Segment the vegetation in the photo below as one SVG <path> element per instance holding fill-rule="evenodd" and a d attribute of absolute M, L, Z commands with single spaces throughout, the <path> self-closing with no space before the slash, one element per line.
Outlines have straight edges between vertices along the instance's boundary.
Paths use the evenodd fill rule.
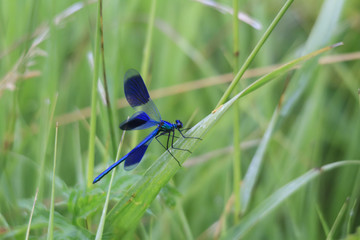
<path fill-rule="evenodd" d="M 30 1 L 13 0 L 0 2 L 0 162 L 0 239 L 327 239 L 360 239 L 360 216 L 359 212 L 360 180 L 359 68 L 359 1 L 327 0 L 311 3 L 303 1 L 208 1 L 198 0 L 176 1 L 157 0 L 145 1 Z M 173 122 L 180 118 L 191 129 L 185 134 L 203 139 L 199 140 L 178 138 L 175 145 L 193 152 L 172 150 L 182 167 L 156 142 L 152 143 L 139 166 L 131 171 L 124 171 L 122 164 L 95 185 L 91 181 L 108 166 L 132 149 L 149 131 L 121 132 L 117 125 L 135 112 L 124 99 L 123 76 L 128 68 L 139 69 L 164 120 Z"/>

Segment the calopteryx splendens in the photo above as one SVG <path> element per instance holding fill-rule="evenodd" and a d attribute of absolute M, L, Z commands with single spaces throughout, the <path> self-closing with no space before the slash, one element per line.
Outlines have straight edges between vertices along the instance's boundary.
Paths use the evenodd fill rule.
<path fill-rule="evenodd" d="M 130 170 L 134 168 L 139 164 L 145 153 L 149 145 L 154 138 L 167 150 L 178 163 L 181 167 L 180 163 L 169 150 L 169 141 L 171 137 L 171 147 L 174 149 L 187 151 L 191 153 L 189 150 L 185 149 L 174 148 L 173 143 L 175 135 L 175 130 L 178 130 L 182 137 L 186 138 L 201 139 L 194 137 L 188 137 L 184 136 L 181 130 L 184 126 L 180 120 L 177 120 L 173 123 L 162 120 L 159 112 L 156 106 L 151 99 L 143 80 L 139 73 L 135 69 L 131 69 L 126 72 L 124 79 L 124 90 L 127 101 L 137 112 L 119 125 L 122 130 L 138 130 L 156 126 L 156 129 L 152 131 L 149 135 L 127 154 L 110 166 L 103 172 L 94 179 L 93 183 L 96 183 L 114 168 L 122 162 L 125 161 L 124 166 L 125 170 Z M 168 138 L 166 147 L 157 139 L 159 137 L 167 134 Z"/>

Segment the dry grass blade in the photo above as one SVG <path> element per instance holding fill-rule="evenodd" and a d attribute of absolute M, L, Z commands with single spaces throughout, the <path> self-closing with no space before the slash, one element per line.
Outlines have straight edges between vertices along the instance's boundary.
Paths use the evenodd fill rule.
<path fill-rule="evenodd" d="M 213 8 L 217 10 L 222 13 L 227 13 L 233 15 L 234 13 L 233 9 L 230 7 L 211 0 L 193 0 L 202 4 Z M 247 14 L 243 12 L 239 11 L 237 15 L 237 18 L 245 23 L 249 25 L 255 29 L 260 30 L 262 29 L 262 24 L 258 21 L 254 19 Z"/>

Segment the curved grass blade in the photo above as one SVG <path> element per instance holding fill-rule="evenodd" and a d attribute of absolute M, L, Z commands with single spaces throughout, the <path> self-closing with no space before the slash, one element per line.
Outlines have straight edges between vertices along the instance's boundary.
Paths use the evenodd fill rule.
<path fill-rule="evenodd" d="M 270 140 L 276 123 L 279 115 L 279 108 L 277 108 L 274 113 L 269 125 L 255 153 L 247 170 L 242 186 L 240 190 L 241 212 L 242 214 L 246 212 L 248 206 L 250 201 L 252 192 L 260 171 L 260 169 L 267 146 Z"/>
<path fill-rule="evenodd" d="M 306 54 L 330 43 L 330 39 L 334 38 L 336 27 L 339 23 L 341 16 L 342 9 L 345 1 L 343 0 L 326 0 L 322 5 L 321 11 L 309 36 L 304 47 L 303 54 Z M 280 115 L 285 116 L 289 114 L 289 112 L 293 110 L 295 105 L 299 100 L 304 93 L 307 88 L 311 83 L 311 76 L 315 73 L 317 66 L 314 61 L 308 63 L 299 71 L 294 76 L 292 80 L 289 85 L 288 90 L 285 95 L 286 102 L 282 108 Z"/>
<path fill-rule="evenodd" d="M 243 187 L 241 190 L 242 208 L 242 213 L 245 212 L 250 201 L 254 185 L 256 181 L 259 170 L 262 164 L 263 157 L 265 153 L 269 139 L 274 127 L 278 121 L 279 111 L 281 111 L 281 115 L 280 119 L 284 117 L 285 113 L 289 111 L 298 98 L 305 89 L 309 82 L 311 74 L 317 65 L 309 62 L 302 68 L 290 82 L 290 90 L 287 91 L 284 98 L 286 99 L 284 109 L 276 109 L 273 115 L 271 122 L 257 151 L 253 158 L 245 177 Z M 309 52 L 315 48 L 324 45 L 325 42 L 329 41 L 330 37 L 319 37 L 322 36 L 331 36 L 333 30 L 338 18 L 342 3 L 339 1 L 336 3 L 328 4 L 333 0 L 329 0 L 324 5 L 322 13 L 318 19 L 308 40 L 305 47 L 304 52 Z M 323 26 L 330 26 L 327 28 L 323 28 Z M 326 22 L 326 24 L 321 24 L 322 22 Z M 311 69 L 308 68 L 309 64 Z"/>
<path fill-rule="evenodd" d="M 339 212 L 331 229 L 327 236 L 326 240 L 329 240 L 334 239 L 333 235 L 334 235 L 336 230 L 338 229 L 340 224 L 340 220 L 344 217 L 346 210 L 349 204 L 349 198 L 347 198 L 344 203 Z"/>
<path fill-rule="evenodd" d="M 218 107 L 222 104 L 227 100 L 237 84 L 248 68 L 259 51 L 276 26 L 287 10 L 291 5 L 293 1 L 294 0 L 287 0 L 274 19 L 254 48 L 240 69 L 231 83 L 228 87 L 216 106 Z"/>
<path fill-rule="evenodd" d="M 241 191 L 242 213 L 246 211 L 251 198 L 252 191 L 262 164 L 263 157 L 265 153 L 269 139 L 271 136 L 275 126 L 279 122 L 278 119 L 282 119 L 292 107 L 302 94 L 302 92 L 306 89 L 310 82 L 311 77 L 317 66 L 314 62 L 309 61 L 295 75 L 290 82 L 289 86 L 289 90 L 285 92 L 284 97 L 286 100 L 283 108 L 277 108 L 274 113 L 271 121 L 257 150 L 247 171 Z M 343 3 L 343 1 L 328 0 L 324 4 L 320 15 L 317 20 L 304 49 L 304 52 L 310 52 L 321 46 L 323 46 L 329 42 L 330 36 L 334 33 L 335 26 L 338 22 Z M 279 118 L 279 111 L 281 112 Z"/>
<path fill-rule="evenodd" d="M 265 200 L 249 214 L 243 218 L 241 222 L 230 229 L 227 234 L 223 239 L 239 239 L 243 237 L 257 224 L 263 220 L 266 216 L 272 212 L 294 193 L 301 189 L 305 185 L 323 173 L 340 167 L 349 166 L 353 166 L 360 165 L 360 160 L 349 160 L 345 161 L 341 161 L 325 165 L 320 168 L 312 169 L 296 179 L 290 182 L 278 190 Z"/>
<path fill-rule="evenodd" d="M 105 231 L 115 231 L 118 235 L 123 235 L 129 232 L 129 229 L 133 229 L 159 192 L 162 187 L 172 178 L 179 169 L 178 165 L 166 151 L 145 173 L 143 177 L 131 187 L 110 212 L 106 220 Z M 324 48 L 304 56 L 285 64 L 274 71 L 257 80 L 226 103 L 215 110 L 187 132 L 188 136 L 198 137 L 203 138 L 205 135 L 223 115 L 239 98 L 243 97 L 259 88 L 269 82 L 277 76 L 286 72 L 296 65 L 306 60 L 330 49 L 337 45 Z M 175 147 L 180 148 L 194 150 L 199 141 L 188 139 L 180 139 L 175 143 Z M 173 151 L 173 153 L 181 164 L 189 157 L 190 153 L 183 151 Z"/>

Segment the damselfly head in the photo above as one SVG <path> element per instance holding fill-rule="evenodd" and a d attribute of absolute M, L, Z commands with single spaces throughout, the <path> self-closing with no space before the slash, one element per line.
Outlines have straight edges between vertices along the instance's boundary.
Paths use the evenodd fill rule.
<path fill-rule="evenodd" d="M 183 127 L 183 125 L 181 121 L 180 120 L 176 120 L 176 128 L 179 129 Z"/>

